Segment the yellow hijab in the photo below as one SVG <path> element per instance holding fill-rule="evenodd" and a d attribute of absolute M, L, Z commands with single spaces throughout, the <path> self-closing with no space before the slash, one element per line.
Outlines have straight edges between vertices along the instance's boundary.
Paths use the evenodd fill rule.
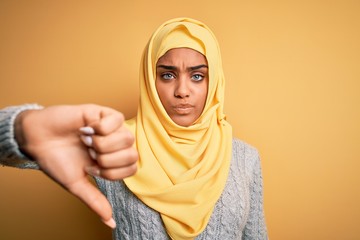
<path fill-rule="evenodd" d="M 166 22 L 155 31 L 145 49 L 142 59 L 140 77 L 140 102 L 137 117 L 127 122 L 127 126 L 133 131 L 136 137 L 136 146 L 139 153 L 138 171 L 134 176 L 124 179 L 125 183 L 132 192 L 147 205 L 160 213 L 167 232 L 172 239 L 193 239 L 205 229 L 215 205 L 223 190 L 227 179 L 230 164 L 232 147 L 232 132 L 231 127 L 226 121 L 223 113 L 224 91 L 224 78 L 219 47 L 216 38 L 208 27 L 196 20 L 185 18 L 178 18 Z M 209 80 L 207 100 L 202 114 L 194 124 L 188 127 L 182 127 L 173 122 L 166 112 L 157 93 L 155 85 L 157 60 L 169 50 L 184 47 L 193 49 L 203 54 L 208 62 Z"/>

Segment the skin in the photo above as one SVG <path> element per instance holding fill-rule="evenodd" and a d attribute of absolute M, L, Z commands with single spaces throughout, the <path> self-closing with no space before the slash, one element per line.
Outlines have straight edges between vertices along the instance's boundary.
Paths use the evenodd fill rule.
<path fill-rule="evenodd" d="M 17 116 L 15 124 L 15 137 L 21 150 L 26 153 L 39 164 L 42 171 L 72 194 L 79 198 L 91 209 L 98 214 L 104 223 L 113 228 L 116 224 L 112 217 L 112 210 L 107 198 L 88 180 L 88 175 L 99 176 L 111 180 L 119 180 L 130 176 L 136 173 L 138 156 L 137 151 L 132 147 L 135 139 L 131 132 L 124 127 L 124 118 L 122 114 L 112 109 L 96 105 L 90 104 L 86 105 L 64 105 L 48 107 L 41 110 L 27 110 Z M 182 126 L 190 126 L 199 118 L 205 106 L 208 84 L 208 70 L 206 58 L 196 51 L 185 48 L 169 50 L 157 63 L 156 87 L 162 103 L 166 111 L 174 122 Z M 79 129 L 86 126 L 93 128 L 95 133 L 83 133 Z M 89 148 L 94 154 L 89 155 Z M 91 139 L 89 143 L 84 139 Z"/>
<path fill-rule="evenodd" d="M 87 104 L 89 105 L 74 105 L 70 106 L 64 105 L 48 107 L 41 110 L 29 110 L 22 113 L 16 118 L 15 127 L 15 137 L 22 151 L 26 153 L 39 164 L 42 171 L 72 194 L 79 198 L 91 209 L 98 214 L 104 223 L 115 229 L 115 222 L 112 218 L 112 210 L 110 204 L 104 195 L 88 180 L 88 174 L 112 180 L 118 180 L 136 174 L 138 153 L 132 146 L 134 142 L 134 136 L 123 126 L 124 118 L 122 114 L 112 109 L 97 105 Z M 82 132 L 78 130 L 85 126 L 90 126 L 95 132 L 87 136 L 92 139 L 90 144 L 84 144 L 81 140 Z M 96 153 L 95 158 L 90 158 L 89 149 Z"/>
<path fill-rule="evenodd" d="M 207 61 L 204 55 L 192 49 L 186 48 L 176 48 L 168 51 L 159 59 L 156 65 L 156 88 L 161 102 L 170 118 L 177 124 L 181 126 L 187 127 L 193 124 L 200 116 L 205 106 L 208 89 L 208 70 Z"/>

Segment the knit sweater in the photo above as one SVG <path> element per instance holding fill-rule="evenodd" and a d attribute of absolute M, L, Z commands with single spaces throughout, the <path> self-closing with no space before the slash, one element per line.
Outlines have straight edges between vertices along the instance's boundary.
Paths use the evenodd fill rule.
<path fill-rule="evenodd" d="M 206 228 L 196 239 L 207 240 L 222 239 L 220 240 L 245 239 L 267 239 L 267 231 L 264 217 L 263 204 L 263 187 L 260 160 L 257 150 L 239 139 L 233 139 L 233 147 L 231 164 L 228 178 L 222 194 L 216 204 L 213 212 Z M 152 239 L 156 240 L 169 239 L 159 213 L 149 207 L 143 203 L 129 190 L 123 181 L 111 181 L 100 178 L 95 178 L 99 188 L 105 194 L 112 206 L 114 218 L 117 224 L 117 228 L 113 232 L 113 239 L 118 240 L 127 239 L 131 240 Z M 13 124 L 17 114 L 26 109 L 38 109 L 39 105 L 23 105 L 0 110 L 0 164 L 21 168 L 27 168 L 38 169 L 36 162 L 28 160 L 19 150 L 18 146 L 14 138 Z"/>

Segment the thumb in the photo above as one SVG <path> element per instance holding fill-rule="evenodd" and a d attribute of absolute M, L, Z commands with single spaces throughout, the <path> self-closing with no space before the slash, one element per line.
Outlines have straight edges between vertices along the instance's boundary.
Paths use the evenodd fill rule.
<path fill-rule="evenodd" d="M 94 186 L 86 176 L 79 181 L 75 182 L 68 186 L 66 186 L 71 193 L 77 197 L 82 201 L 93 211 L 100 216 L 101 219 L 105 224 L 114 229 L 116 227 L 116 223 L 112 217 L 112 209 L 110 204 L 106 197 L 101 193 L 99 189 Z"/>

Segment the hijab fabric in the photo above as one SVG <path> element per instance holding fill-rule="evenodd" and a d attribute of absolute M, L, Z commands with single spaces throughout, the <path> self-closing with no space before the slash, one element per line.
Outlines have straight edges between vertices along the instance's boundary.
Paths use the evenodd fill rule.
<path fill-rule="evenodd" d="M 172 239 L 193 239 L 205 229 L 215 205 L 223 190 L 227 179 L 230 164 L 232 147 L 232 130 L 223 113 L 224 93 L 224 77 L 222 67 L 220 51 L 216 38 L 208 27 L 199 21 L 187 18 L 177 18 L 166 22 L 157 29 L 150 39 L 143 54 L 140 72 L 140 101 L 137 115 L 134 119 L 127 121 L 127 126 L 134 132 L 136 140 L 135 144 L 139 153 L 138 170 L 134 176 L 124 179 L 125 184 L 139 199 L 151 208 L 160 213 L 167 232 Z M 201 116 L 189 127 L 180 126 L 173 122 L 166 112 L 157 93 L 155 85 L 156 75 L 156 64 L 159 58 L 171 49 L 184 47 L 195 50 L 203 54 L 207 58 L 209 79 L 207 100 Z"/>

